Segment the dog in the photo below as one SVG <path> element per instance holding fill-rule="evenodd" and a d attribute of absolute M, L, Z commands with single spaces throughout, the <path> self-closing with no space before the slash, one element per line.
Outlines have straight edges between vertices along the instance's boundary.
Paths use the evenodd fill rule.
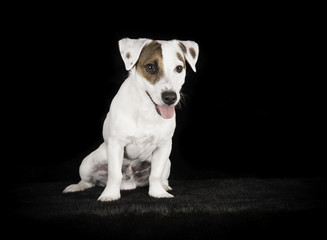
<path fill-rule="evenodd" d="M 64 193 L 80 191 L 99 185 L 105 187 L 98 200 L 104 202 L 117 200 L 121 197 L 120 190 L 129 190 L 141 186 L 149 185 L 149 196 L 156 198 L 173 198 L 172 194 L 168 193 L 171 189 L 168 180 L 171 164 L 169 157 L 172 149 L 172 139 L 176 125 L 175 114 L 175 106 L 179 103 L 181 87 L 184 83 L 186 74 L 186 61 L 195 73 L 199 51 L 198 43 L 192 41 L 181 41 L 177 40 L 165 41 L 153 40 L 144 38 L 138 39 L 123 38 L 118 42 L 120 53 L 126 69 L 129 73 L 128 78 L 124 81 L 111 103 L 110 108 L 103 125 L 103 134 L 104 142 L 94 151 L 84 158 L 79 169 L 80 179 L 79 183 L 70 185 L 64 189 Z"/>

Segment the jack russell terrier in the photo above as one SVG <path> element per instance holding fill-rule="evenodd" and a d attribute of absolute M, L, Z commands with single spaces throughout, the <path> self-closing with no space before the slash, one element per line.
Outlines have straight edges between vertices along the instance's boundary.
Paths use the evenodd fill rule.
<path fill-rule="evenodd" d="M 98 200 L 103 201 L 112 201 L 120 198 L 120 190 L 126 190 L 149 184 L 149 195 L 156 198 L 169 198 L 174 197 L 166 191 L 172 190 L 168 183 L 168 179 L 170 172 L 171 163 L 169 159 L 172 147 L 172 137 L 176 126 L 175 115 L 175 107 L 180 99 L 180 90 L 185 80 L 186 70 L 186 60 L 194 71 L 199 53 L 198 43 L 191 41 L 181 41 L 177 40 L 167 41 L 159 41 L 147 39 L 133 39 L 125 38 L 119 41 L 119 49 L 126 68 L 129 72 L 129 76 L 123 83 L 113 99 L 103 127 L 103 134 L 104 142 L 94 151 L 84 158 L 78 171 L 81 179 L 79 183 L 70 185 L 64 189 L 63 193 L 82 191 L 97 185 L 106 186 Z"/>

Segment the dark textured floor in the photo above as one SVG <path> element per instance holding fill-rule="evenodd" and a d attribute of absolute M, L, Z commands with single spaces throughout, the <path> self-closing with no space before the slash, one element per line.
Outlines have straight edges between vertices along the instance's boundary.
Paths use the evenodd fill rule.
<path fill-rule="evenodd" d="M 148 196 L 147 187 L 129 191 L 123 191 L 121 199 L 115 202 L 103 203 L 96 200 L 104 188 L 98 187 L 77 193 L 61 194 L 62 190 L 70 183 L 66 182 L 32 183 L 20 184 L 11 188 L 7 212 L 8 216 L 8 223 L 16 230 L 10 230 L 11 235 L 22 235 L 36 238 L 59 237 L 65 236 L 100 239 L 130 238 L 135 239 L 150 237 L 158 239 L 168 238 L 193 239 L 202 239 L 206 237 L 214 239 L 233 239 L 241 237 L 250 237 L 254 239 L 279 239 L 283 237 L 293 237 L 297 236 L 314 238 L 325 234 L 326 220 L 326 187 L 324 179 L 285 179 L 226 178 L 222 179 L 189 181 L 183 180 L 170 181 L 175 199 L 155 199 Z"/>

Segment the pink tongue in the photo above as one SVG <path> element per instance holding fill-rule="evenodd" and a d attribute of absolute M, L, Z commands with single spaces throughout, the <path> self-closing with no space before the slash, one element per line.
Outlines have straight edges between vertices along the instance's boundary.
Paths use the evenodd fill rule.
<path fill-rule="evenodd" d="M 174 106 L 161 106 L 157 105 L 156 107 L 160 114 L 163 118 L 168 119 L 172 118 L 174 115 L 175 110 Z"/>

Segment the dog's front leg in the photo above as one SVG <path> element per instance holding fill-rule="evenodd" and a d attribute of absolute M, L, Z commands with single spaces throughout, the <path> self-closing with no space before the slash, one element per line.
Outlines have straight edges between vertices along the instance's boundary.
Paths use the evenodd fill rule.
<path fill-rule="evenodd" d="M 112 201 L 116 200 L 120 198 L 120 187 L 122 179 L 122 167 L 123 157 L 124 145 L 118 140 L 111 138 L 109 138 L 107 142 L 107 146 L 108 168 L 108 177 L 107 184 L 104 190 L 98 199 L 98 200 L 103 201 Z"/>
<path fill-rule="evenodd" d="M 172 148 L 172 141 L 173 140 L 169 139 L 155 150 L 152 157 L 151 164 L 151 173 L 149 179 L 149 195 L 156 198 L 170 198 L 174 196 L 170 194 L 165 190 L 165 189 L 162 184 L 162 178 L 166 165 L 169 160 L 169 156 Z"/>

